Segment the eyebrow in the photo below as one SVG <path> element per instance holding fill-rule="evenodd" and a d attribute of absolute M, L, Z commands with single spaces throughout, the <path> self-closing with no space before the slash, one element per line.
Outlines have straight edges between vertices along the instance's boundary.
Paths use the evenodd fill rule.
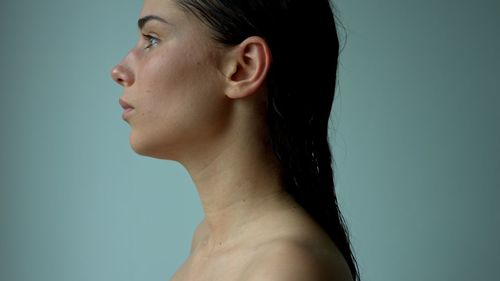
<path fill-rule="evenodd" d="M 140 30 L 146 25 L 146 23 L 152 20 L 156 20 L 162 22 L 166 24 L 170 24 L 166 20 L 158 16 L 154 15 L 148 15 L 139 19 L 137 23 Z"/>

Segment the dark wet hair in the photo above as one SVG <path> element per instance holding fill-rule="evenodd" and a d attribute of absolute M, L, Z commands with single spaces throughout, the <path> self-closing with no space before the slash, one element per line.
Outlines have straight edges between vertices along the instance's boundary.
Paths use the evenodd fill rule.
<path fill-rule="evenodd" d="M 180 7 L 195 15 L 211 29 L 215 40 L 226 45 L 237 45 L 250 36 L 261 36 L 268 43 L 272 56 L 272 63 L 266 81 L 268 93 L 267 102 L 267 117 L 269 141 L 281 165 L 282 179 L 286 190 L 312 217 L 325 230 L 342 253 L 348 264 L 354 280 L 359 280 L 359 274 L 356 260 L 353 254 L 346 225 L 337 203 L 332 166 L 332 156 L 328 139 L 328 125 L 335 92 L 339 51 L 339 44 L 336 20 L 333 7 L 328 0 L 193 0 L 177 0 Z"/>

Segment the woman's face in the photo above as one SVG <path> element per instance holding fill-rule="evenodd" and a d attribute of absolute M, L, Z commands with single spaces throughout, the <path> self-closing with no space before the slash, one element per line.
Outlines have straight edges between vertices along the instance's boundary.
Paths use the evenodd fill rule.
<path fill-rule="evenodd" d="M 227 123 L 229 99 L 223 93 L 224 76 L 220 70 L 219 64 L 223 47 L 218 45 L 211 39 L 207 28 L 194 16 L 181 10 L 173 0 L 145 0 L 139 21 L 140 37 L 136 45 L 112 71 L 112 78 L 123 87 L 124 91 L 121 100 L 134 108 L 124 112 L 123 118 L 128 122 L 131 128 L 130 141 L 133 148 L 137 153 L 163 159 L 176 159 L 177 154 L 194 148 L 198 149 L 222 132 Z"/>

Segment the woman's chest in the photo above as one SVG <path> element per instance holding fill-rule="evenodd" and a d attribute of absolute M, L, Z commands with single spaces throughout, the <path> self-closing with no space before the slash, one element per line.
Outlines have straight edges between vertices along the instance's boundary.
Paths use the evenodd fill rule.
<path fill-rule="evenodd" d="M 200 259 L 196 260 L 192 258 L 188 258 L 177 270 L 170 280 L 171 281 L 239 281 L 245 279 L 245 270 L 248 266 L 250 258 L 248 255 L 239 255 L 235 254 L 222 257 L 214 258 Z"/>

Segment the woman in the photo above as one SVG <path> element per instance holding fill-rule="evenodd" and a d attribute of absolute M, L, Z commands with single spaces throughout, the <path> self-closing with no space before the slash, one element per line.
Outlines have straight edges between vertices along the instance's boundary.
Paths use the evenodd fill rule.
<path fill-rule="evenodd" d="M 131 127 L 130 142 L 134 151 L 141 155 L 177 161 L 187 169 L 197 188 L 205 215 L 193 234 L 191 254 L 171 279 L 176 281 L 191 280 L 301 281 L 358 280 L 356 264 L 335 196 L 328 135 L 328 121 L 334 95 L 339 46 L 333 13 L 328 0 L 235 1 L 223 0 L 145 0 L 138 23 L 141 35 L 137 44 L 112 71 L 112 78 L 124 88 L 120 103 L 124 109 L 123 118 Z"/>

